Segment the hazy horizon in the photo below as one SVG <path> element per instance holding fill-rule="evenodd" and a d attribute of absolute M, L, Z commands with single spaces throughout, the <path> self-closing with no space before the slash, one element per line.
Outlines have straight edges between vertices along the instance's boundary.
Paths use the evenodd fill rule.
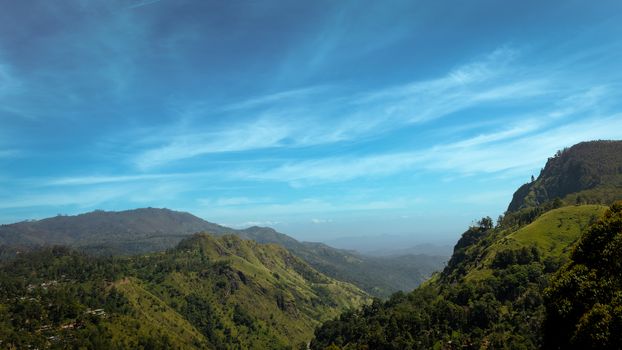
<path fill-rule="evenodd" d="M 476 1 L 467 3 L 394 1 L 389 4 L 369 1 L 265 2 L 170 1 L 166 0 L 89 2 L 68 0 L 56 2 L 10 2 L 0 16 L 0 224 L 96 210 L 123 210 L 150 206 L 190 212 L 208 221 L 232 227 L 269 226 L 303 241 L 329 241 L 346 237 L 401 236 L 420 242 L 452 242 L 476 219 L 488 215 L 494 218 L 505 211 L 515 189 L 535 176 L 556 151 L 582 141 L 622 138 L 622 2 L 616 1 L 562 3 Z"/>

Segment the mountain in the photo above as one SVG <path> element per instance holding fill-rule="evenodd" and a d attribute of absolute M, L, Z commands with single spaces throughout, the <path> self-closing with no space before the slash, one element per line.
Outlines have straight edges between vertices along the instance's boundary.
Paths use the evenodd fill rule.
<path fill-rule="evenodd" d="M 59 215 L 55 217 L 0 226 L 0 244 L 25 246 L 32 245 L 65 245 L 80 248 L 87 251 L 102 253 L 113 253 L 130 254 L 157 251 L 173 247 L 183 238 L 197 232 L 211 232 L 215 234 L 225 234 L 234 230 L 208 222 L 188 213 L 156 208 L 142 208 L 131 210 L 115 212 L 98 210 L 74 216 L 67 216 Z"/>
<path fill-rule="evenodd" d="M 455 246 L 452 256 L 444 270 L 410 293 L 395 293 L 386 302 L 376 301 L 357 310 L 348 311 L 318 328 L 310 345 L 312 349 L 536 349 L 544 346 L 551 349 L 619 349 L 619 330 L 622 326 L 619 301 L 622 290 L 620 258 L 622 254 L 620 242 L 622 202 L 608 207 L 600 204 L 622 199 L 622 183 L 618 183 L 617 169 L 622 169 L 619 142 L 599 142 L 579 144 L 557 154 L 547 165 L 538 179 L 518 190 L 506 215 L 494 226 L 491 217 L 484 217 L 465 231 Z M 590 198 L 586 200 L 569 202 L 568 198 Z M 546 190 L 549 196 L 537 197 Z"/>
<path fill-rule="evenodd" d="M 25 254 L 0 265 L 0 340 L 3 348 L 85 348 L 118 349 L 136 348 L 153 349 L 189 349 L 196 348 L 219 349 L 239 348 L 270 349 L 290 349 L 294 346 L 306 347 L 316 325 L 345 309 L 360 306 L 368 300 L 368 295 L 354 286 L 323 275 L 283 248 L 273 244 L 261 244 L 229 235 L 220 237 L 198 234 L 185 239 L 175 248 L 166 252 L 124 258 L 106 257 L 94 258 L 66 248 L 45 248 Z"/>
<path fill-rule="evenodd" d="M 520 187 L 515 193 L 508 207 L 508 212 L 514 212 L 522 209 L 540 206 L 557 198 L 567 204 L 586 203 L 593 203 L 610 204 L 622 194 L 622 141 L 592 141 L 577 144 L 569 148 L 557 152 L 555 156 L 549 159 L 537 179 Z"/>
<path fill-rule="evenodd" d="M 196 232 L 208 232 L 216 235 L 231 234 L 261 243 L 273 243 L 281 245 L 326 275 L 355 284 L 374 296 L 385 297 L 398 290 L 412 290 L 433 273 L 441 269 L 446 261 L 446 257 L 408 254 L 388 257 L 369 257 L 350 250 L 336 249 L 322 243 L 300 242 L 289 236 L 278 232 L 271 228 L 254 226 L 246 229 L 238 230 L 211 223 L 188 213 L 166 209 L 144 208 L 117 212 L 98 211 L 72 216 L 60 216 L 34 221 L 27 221 L 0 226 L 0 245 L 10 246 L 65 245 L 84 251 L 101 255 L 126 255 L 160 251 L 173 247 L 183 239 Z M 5 247 L 0 256 L 7 255 Z"/>

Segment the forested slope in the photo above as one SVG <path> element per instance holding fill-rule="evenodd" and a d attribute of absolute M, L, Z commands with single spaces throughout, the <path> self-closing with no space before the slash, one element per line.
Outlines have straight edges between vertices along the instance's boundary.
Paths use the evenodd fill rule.
<path fill-rule="evenodd" d="M 204 234 L 185 239 L 175 249 L 165 252 L 127 258 L 93 258 L 65 248 L 48 248 L 28 253 L 0 266 L 0 338 L 3 348 L 92 348 L 120 349 L 255 348 L 283 349 L 307 344 L 317 323 L 336 315 L 343 309 L 360 306 L 368 300 L 366 294 L 352 285 L 334 280 L 320 273 L 281 247 L 274 245 L 263 245 L 229 235 L 218 238 Z"/>

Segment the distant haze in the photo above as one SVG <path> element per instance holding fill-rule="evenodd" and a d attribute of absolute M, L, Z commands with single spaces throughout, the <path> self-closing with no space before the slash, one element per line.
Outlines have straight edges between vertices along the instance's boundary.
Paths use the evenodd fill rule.
<path fill-rule="evenodd" d="M 427 242 L 423 242 L 419 236 L 376 235 L 374 236 L 344 237 L 326 241 L 327 244 L 334 247 L 344 249 L 352 249 L 369 255 L 386 256 L 392 256 L 406 254 L 419 254 L 451 257 L 455 241 L 443 241 L 439 240 L 433 243 Z M 426 236 L 426 239 L 431 239 Z"/>

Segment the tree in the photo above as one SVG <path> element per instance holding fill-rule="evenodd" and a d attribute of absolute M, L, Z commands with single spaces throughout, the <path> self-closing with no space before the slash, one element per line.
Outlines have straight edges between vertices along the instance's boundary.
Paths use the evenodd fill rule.
<path fill-rule="evenodd" d="M 492 228 L 493 226 L 493 219 L 488 216 L 486 216 L 479 220 L 477 223 L 480 228 L 484 230 L 488 230 Z"/>
<path fill-rule="evenodd" d="M 547 308 L 547 317 L 544 326 L 544 335 L 545 347 L 549 349 L 620 349 L 618 338 L 622 328 L 622 201 L 612 205 L 601 220 L 592 225 L 579 241 L 571 256 L 571 261 L 562 268 L 551 282 L 551 287 L 546 290 L 545 296 Z"/>

